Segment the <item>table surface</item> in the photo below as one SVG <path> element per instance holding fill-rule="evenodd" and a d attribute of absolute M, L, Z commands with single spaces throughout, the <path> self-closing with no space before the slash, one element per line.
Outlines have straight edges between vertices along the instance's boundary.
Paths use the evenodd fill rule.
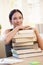
<path fill-rule="evenodd" d="M 12 64 L 2 64 L 3 65 L 30 65 L 30 62 L 40 62 L 40 64 L 38 65 L 43 65 L 43 56 L 36 56 L 38 57 L 33 57 L 27 58 L 23 58 L 24 61 L 22 62 L 20 62 Z M 12 58 L 12 57 L 11 56 L 11 58 Z M 1 64 L 0 64 L 0 65 L 1 65 Z"/>
<path fill-rule="evenodd" d="M 39 57 L 34 57 L 28 58 L 24 58 L 24 61 L 19 63 L 13 64 L 11 65 L 30 65 L 30 62 L 36 62 L 34 61 L 39 62 L 41 63 L 38 65 L 43 65 L 43 56 L 37 56 Z"/>

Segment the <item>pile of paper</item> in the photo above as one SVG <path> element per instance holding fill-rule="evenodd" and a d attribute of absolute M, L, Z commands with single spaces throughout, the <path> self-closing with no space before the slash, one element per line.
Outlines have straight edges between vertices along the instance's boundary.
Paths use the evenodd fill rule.
<path fill-rule="evenodd" d="M 25 61 L 24 60 L 15 58 L 4 58 L 0 59 L 0 64 L 11 64 L 21 62 Z"/>

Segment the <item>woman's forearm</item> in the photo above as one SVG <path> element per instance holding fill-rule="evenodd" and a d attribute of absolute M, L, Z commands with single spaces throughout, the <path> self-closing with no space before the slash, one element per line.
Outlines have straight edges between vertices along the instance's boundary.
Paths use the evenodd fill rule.
<path fill-rule="evenodd" d="M 25 27 L 20 25 L 20 26 L 15 27 L 12 31 L 8 32 L 7 32 L 5 40 L 6 44 L 10 44 L 9 43 L 15 35 L 17 32 L 18 31 L 21 29 L 24 29 Z"/>
<path fill-rule="evenodd" d="M 9 44 L 10 40 L 12 40 L 13 36 L 14 37 L 18 30 L 17 26 L 16 28 L 9 32 L 6 36 L 5 40 L 6 44 Z"/>

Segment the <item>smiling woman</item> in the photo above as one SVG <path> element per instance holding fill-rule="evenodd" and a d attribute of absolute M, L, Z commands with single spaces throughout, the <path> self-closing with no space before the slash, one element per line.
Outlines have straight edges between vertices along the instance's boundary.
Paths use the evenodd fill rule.
<path fill-rule="evenodd" d="M 38 31 L 36 28 L 33 28 L 29 26 L 24 26 L 22 25 L 23 21 L 23 15 L 21 11 L 17 9 L 13 9 L 10 13 L 9 16 L 9 20 L 11 24 L 12 26 L 13 24 L 13 28 L 12 29 L 8 29 L 5 31 L 6 39 L 5 37 L 6 47 L 6 52 L 7 56 L 12 56 L 11 50 L 12 46 L 12 39 L 19 30 L 28 30 L 33 29 L 36 35 L 37 39 L 37 41 L 39 45 L 41 48 L 42 50 L 43 48 L 43 40 L 42 40 Z"/>
<path fill-rule="evenodd" d="M 11 51 L 12 45 L 12 39 L 19 30 L 27 30 L 34 29 L 29 26 L 25 26 L 21 25 L 23 24 L 23 16 L 22 12 L 18 9 L 14 9 L 10 12 L 9 16 L 9 20 L 11 24 L 12 26 L 13 24 L 13 28 L 12 29 L 8 29 L 5 31 L 6 39 L 5 37 L 6 46 L 6 50 L 7 56 L 11 56 L 12 55 Z"/>
<path fill-rule="evenodd" d="M 30 26 L 24 26 L 22 25 L 23 21 L 23 15 L 21 11 L 17 9 L 13 9 L 10 13 L 9 16 L 9 20 L 11 24 L 12 26 L 13 24 L 13 29 L 8 29 L 5 31 L 6 39 L 5 38 L 6 46 L 6 50 L 7 56 L 11 56 L 12 55 L 11 51 L 12 45 L 12 39 L 19 30 L 32 29 Z"/>

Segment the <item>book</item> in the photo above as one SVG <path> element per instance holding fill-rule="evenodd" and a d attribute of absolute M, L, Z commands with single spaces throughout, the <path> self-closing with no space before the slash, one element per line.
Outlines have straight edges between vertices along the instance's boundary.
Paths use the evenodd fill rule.
<path fill-rule="evenodd" d="M 32 37 L 34 38 L 30 37 L 31 38 L 26 37 L 27 38 L 18 38 L 14 39 L 13 37 L 12 42 L 19 43 L 28 42 L 32 42 L 36 41 L 36 37 Z"/>
<path fill-rule="evenodd" d="M 15 50 L 19 50 L 28 49 L 38 49 L 38 44 L 36 43 L 34 44 L 29 45 L 25 45 L 19 46 L 20 45 L 16 46 L 16 45 L 13 46 Z"/>
<path fill-rule="evenodd" d="M 34 32 L 33 28 L 32 30 L 22 30 L 18 31 L 19 34 L 26 33 L 30 34 L 34 33 Z"/>
<path fill-rule="evenodd" d="M 34 57 L 39 56 L 43 56 L 43 52 L 39 52 L 41 53 L 33 53 L 27 54 L 19 55 L 19 58 L 24 58 L 32 57 L 36 56 Z"/>
<path fill-rule="evenodd" d="M 17 54 L 22 55 L 26 54 L 37 53 L 42 52 L 40 48 L 36 49 L 28 49 L 16 50 Z"/>
<path fill-rule="evenodd" d="M 35 43 L 33 42 L 25 42 L 21 43 L 13 43 L 15 47 L 16 46 L 21 46 L 32 45 Z"/>
<path fill-rule="evenodd" d="M 28 37 L 29 38 L 33 38 L 37 36 L 33 33 L 34 34 L 28 34 L 24 33 L 26 34 L 17 34 L 13 37 L 16 38 L 24 38 Z"/>
<path fill-rule="evenodd" d="M 19 47 L 15 46 L 14 49 L 16 50 L 27 49 L 33 49 L 35 47 L 33 45 L 30 45 L 26 46 L 17 46 Z"/>

